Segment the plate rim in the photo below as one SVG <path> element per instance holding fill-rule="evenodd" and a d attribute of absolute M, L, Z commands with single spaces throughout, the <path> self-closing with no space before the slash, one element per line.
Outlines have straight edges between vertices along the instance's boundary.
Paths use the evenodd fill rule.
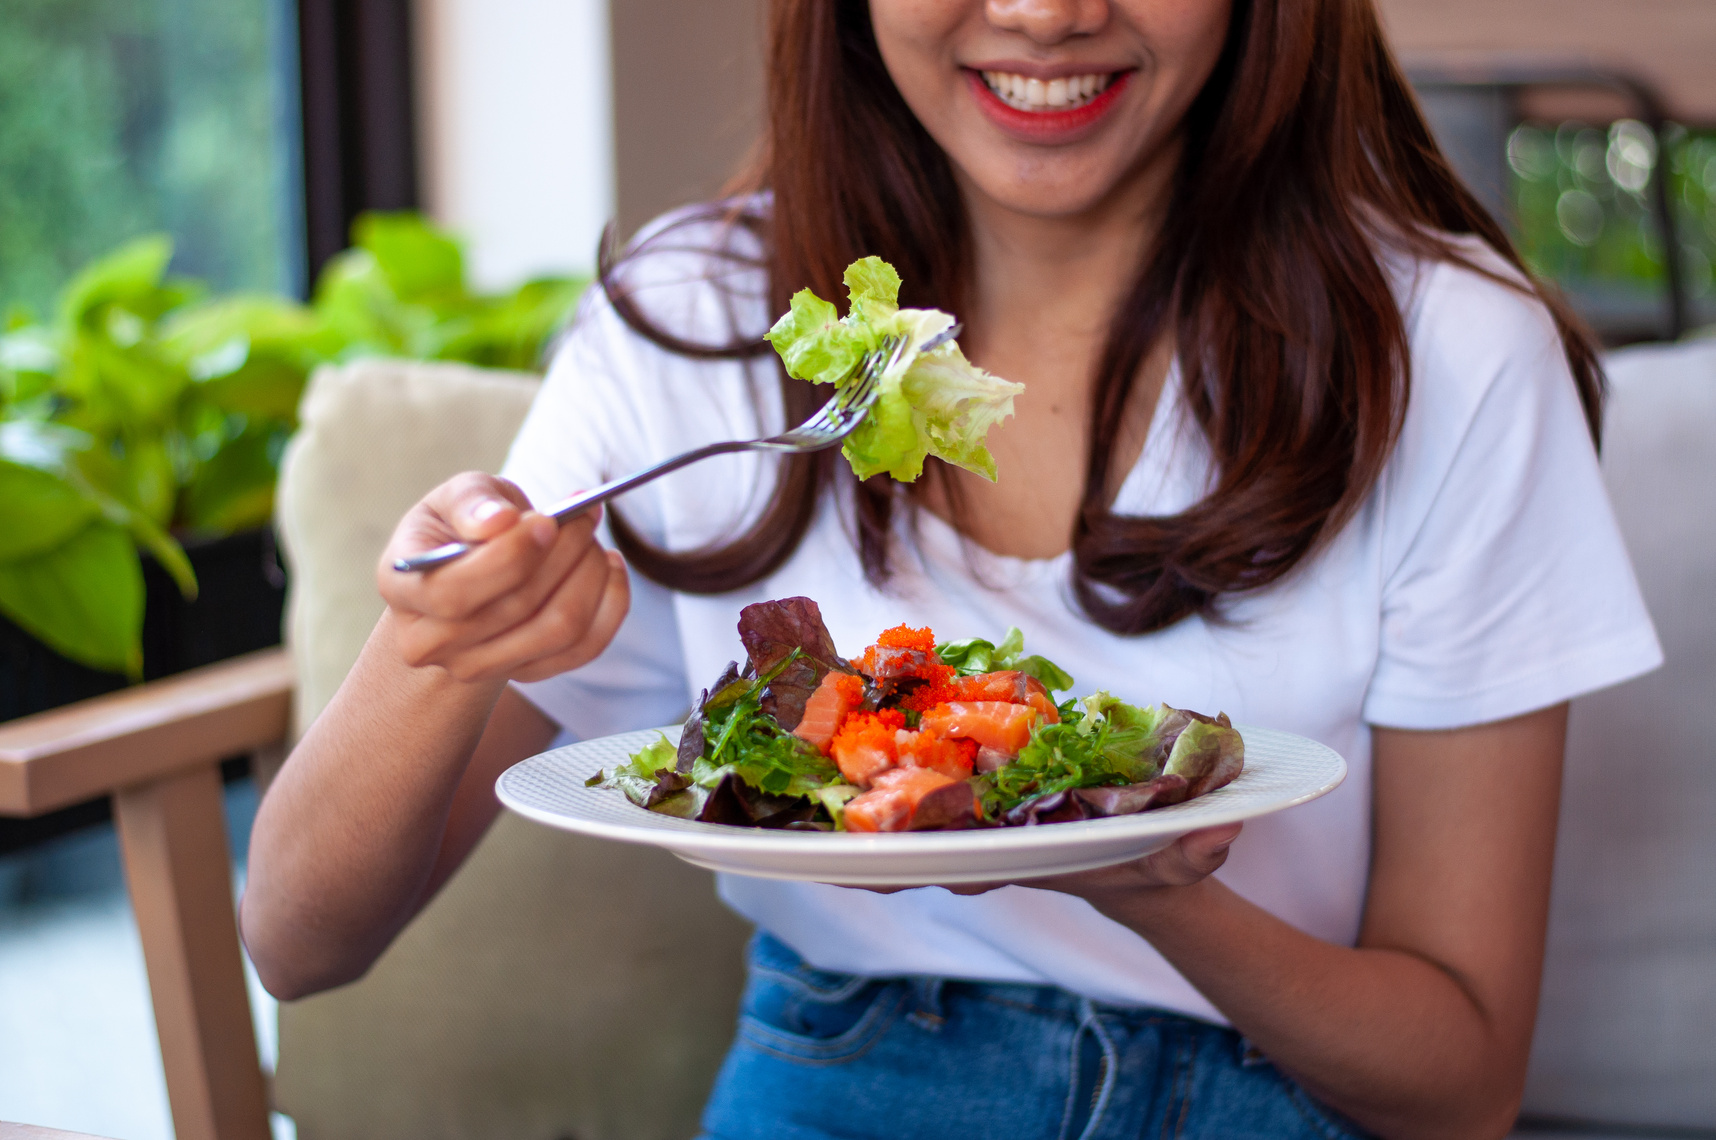
<path fill-rule="evenodd" d="M 1227 790 L 1223 788 L 1184 803 L 1142 813 L 1034 827 L 870 834 L 811 832 L 780 829 L 739 828 L 693 820 L 678 821 L 689 826 L 650 826 L 643 821 L 614 823 L 556 812 L 519 801 L 505 786 L 514 773 L 554 753 L 634 736 L 644 739 L 659 732 L 674 741 L 681 725 L 642 729 L 575 742 L 534 755 L 507 768 L 495 781 L 495 794 L 505 808 L 542 826 L 634 844 L 721 854 L 746 855 L 811 849 L 830 858 L 863 856 L 881 850 L 897 856 L 932 856 L 938 853 L 976 855 L 995 848 L 1019 852 L 1063 847 L 1083 836 L 1120 840 L 1215 827 L 1269 815 L 1318 799 L 1340 787 L 1350 772 L 1350 764 L 1339 752 L 1318 740 L 1277 729 L 1242 724 L 1234 726 L 1243 734 L 1259 733 L 1309 744 L 1335 760 L 1330 776 L 1321 784 L 1259 809 L 1256 805 L 1237 805 L 1225 812 L 1210 801 Z M 1179 828 L 1172 822 L 1187 813 L 1179 809 L 1195 804 L 1200 808 L 1194 827 Z M 654 814 L 656 820 L 679 819 Z"/>

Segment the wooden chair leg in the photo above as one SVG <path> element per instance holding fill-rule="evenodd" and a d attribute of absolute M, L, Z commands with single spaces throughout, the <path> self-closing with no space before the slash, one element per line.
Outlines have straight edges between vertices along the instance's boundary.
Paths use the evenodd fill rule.
<path fill-rule="evenodd" d="M 191 768 L 114 794 L 113 800 L 129 889 L 145 955 L 176 1140 L 270 1140 L 265 1084 L 261 1073 L 237 933 L 219 769 L 213 764 Z"/>

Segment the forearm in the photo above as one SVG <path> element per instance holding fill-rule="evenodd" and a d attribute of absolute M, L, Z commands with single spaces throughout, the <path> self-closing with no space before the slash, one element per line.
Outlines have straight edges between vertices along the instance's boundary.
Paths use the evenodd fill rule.
<path fill-rule="evenodd" d="M 406 666 L 392 648 L 392 620 L 384 615 L 345 683 L 293 752 L 264 798 L 253 830 L 248 882 L 240 916 L 245 937 L 265 983 L 274 991 L 291 997 L 350 980 L 360 974 L 418 909 L 436 863 L 454 797 L 504 683 L 458 681 L 439 668 Z"/>
<path fill-rule="evenodd" d="M 1503 1136 L 1512 1124 L 1528 1041 L 1500 1039 L 1479 1005 L 1455 977 L 1426 958 L 1399 950 L 1347 948 L 1315 939 L 1240 897 L 1213 878 L 1192 886 L 1139 891 L 1096 903 L 1105 913 L 1142 934 L 1259 1049 L 1323 1101 L 1388 1139 Z"/>

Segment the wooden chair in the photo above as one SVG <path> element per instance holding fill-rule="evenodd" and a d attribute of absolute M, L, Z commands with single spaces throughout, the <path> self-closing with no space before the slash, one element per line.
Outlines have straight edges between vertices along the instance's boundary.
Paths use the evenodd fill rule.
<path fill-rule="evenodd" d="M 314 718 L 339 684 L 380 612 L 371 571 L 396 518 L 428 488 L 459 469 L 497 469 L 535 391 L 536 378 L 453 366 L 377 361 L 321 371 L 311 384 L 281 482 L 279 530 L 292 577 L 285 650 L 268 651 L 0 726 L 0 815 L 32 816 L 99 796 L 113 797 L 131 896 L 141 930 L 177 1140 L 268 1140 L 270 1104 L 296 1118 L 302 1140 L 528 1134 L 623 1140 L 689 1135 L 734 1023 L 747 927 L 716 901 L 710 876 L 664 854 L 574 837 L 504 817 L 440 895 L 364 980 L 281 1008 L 279 1079 L 270 1081 L 259 1066 L 236 928 L 218 765 L 227 756 L 255 753 L 262 782 L 298 727 Z M 695 972 L 694 992 L 680 992 L 664 980 Z"/>
<path fill-rule="evenodd" d="M 292 667 L 284 650 L 269 650 L 139 687 L 0 725 L 0 814 L 27 818 L 104 795 L 112 798 L 130 895 L 141 936 L 177 1140 L 269 1140 L 268 1097 L 258 1058 L 236 929 L 219 765 L 226 757 L 278 748 L 286 740 L 292 685 Z M 18 1126 L 0 1125 L 0 1138 L 62 1135 Z"/>

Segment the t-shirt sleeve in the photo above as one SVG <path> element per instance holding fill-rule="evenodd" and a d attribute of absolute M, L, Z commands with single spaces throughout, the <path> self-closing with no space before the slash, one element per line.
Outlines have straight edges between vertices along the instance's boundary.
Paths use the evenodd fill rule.
<path fill-rule="evenodd" d="M 1661 665 L 1662 655 L 1607 498 L 1596 455 L 1558 335 L 1541 304 L 1468 271 L 1442 267 L 1428 289 L 1414 328 L 1412 394 L 1406 424 L 1383 482 L 1383 607 L 1377 663 L 1362 711 L 1372 724 L 1419 729 L 1453 728 L 1521 715 L 1632 678 Z"/>
<path fill-rule="evenodd" d="M 625 333 L 599 289 L 592 289 L 559 349 L 501 473 L 515 482 L 538 507 L 637 467 L 639 442 L 634 413 L 622 382 Z M 671 723 L 683 718 L 688 705 L 688 689 L 672 595 L 662 587 L 631 573 L 631 608 L 615 639 L 601 655 L 582 667 L 539 682 L 513 684 L 516 690 L 574 738 L 583 739 Z M 652 526 L 636 514 L 650 511 L 649 496 L 628 499 L 628 517 Z M 613 544 L 604 522 L 597 535 L 606 546 Z"/>

